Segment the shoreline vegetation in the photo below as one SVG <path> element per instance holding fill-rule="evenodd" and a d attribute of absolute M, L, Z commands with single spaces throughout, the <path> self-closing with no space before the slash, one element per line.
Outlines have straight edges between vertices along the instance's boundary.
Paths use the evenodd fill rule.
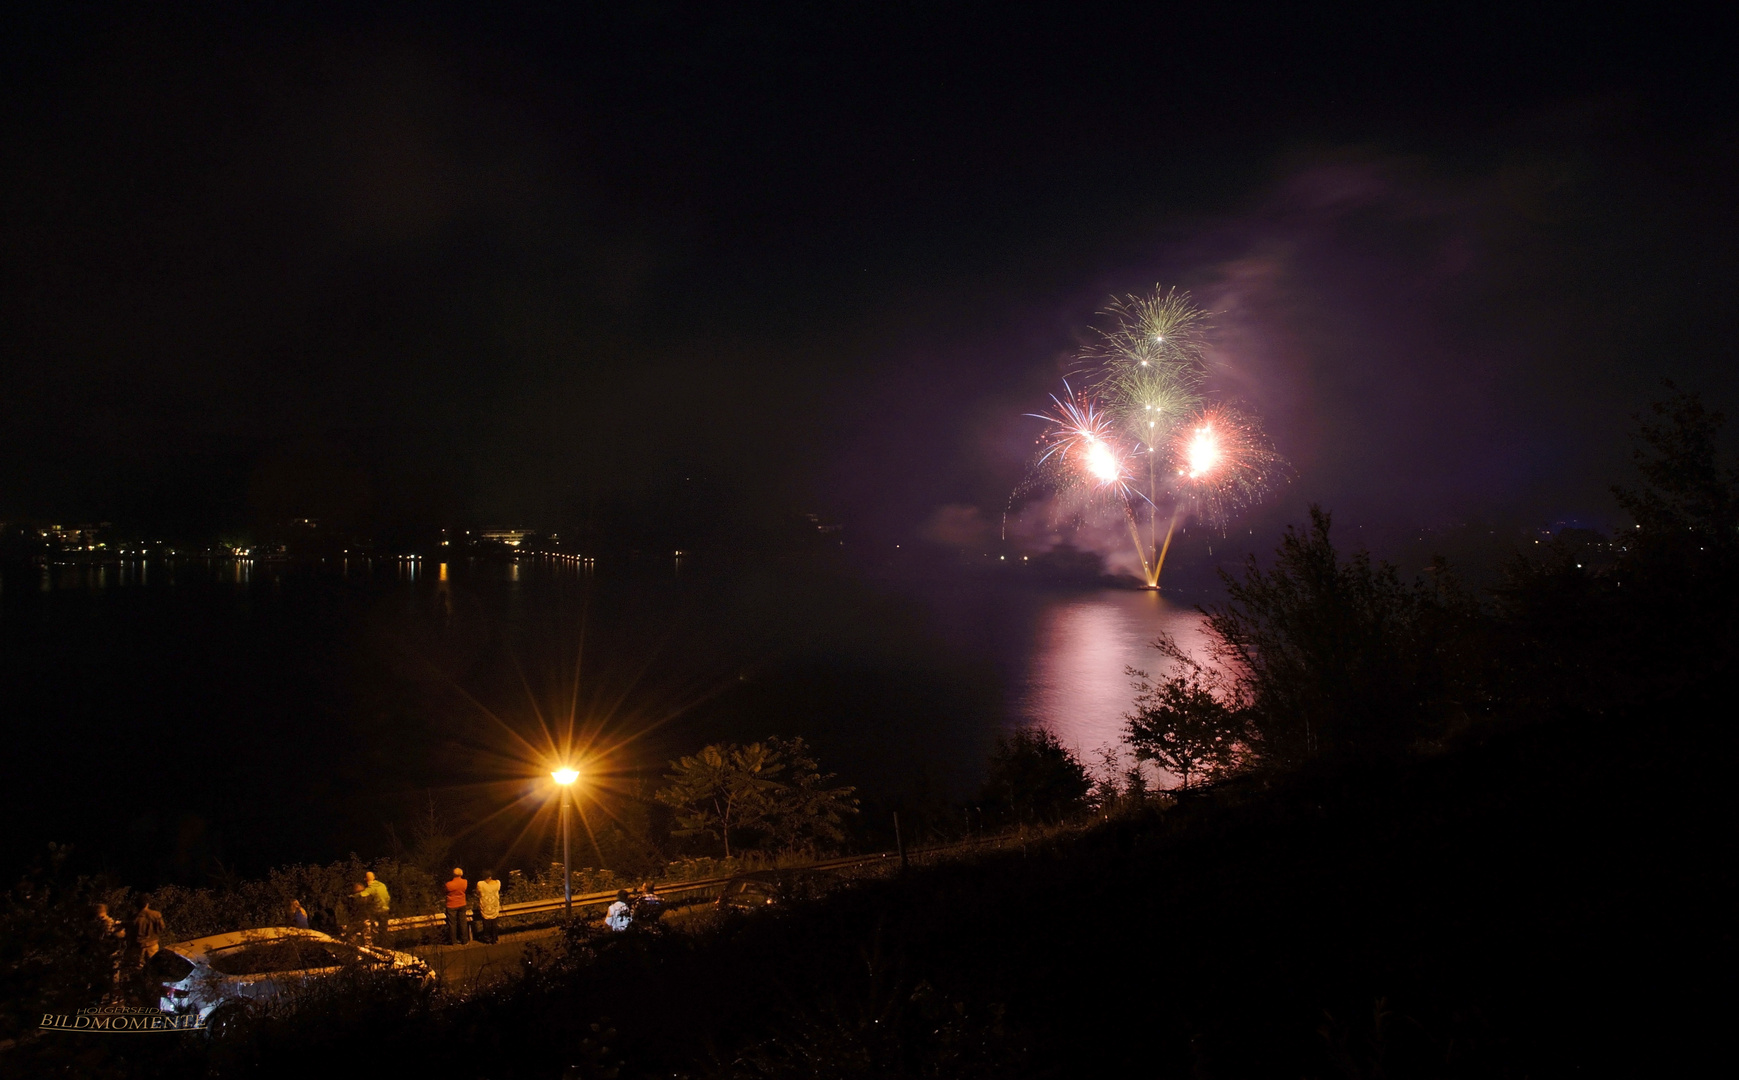
<path fill-rule="evenodd" d="M 1273 561 L 1227 577 L 1227 599 L 1204 610 L 1212 649 L 1190 656 L 1162 639 L 1158 676 L 1136 671 L 1127 747 L 1187 781 L 1179 791 L 1148 792 L 1141 770 L 1092 772 L 1044 731 L 1015 732 L 997 750 L 982 801 L 997 811 L 985 830 L 1028 823 L 1024 842 L 838 886 L 776 911 L 709 916 L 682 929 L 606 935 L 577 920 L 549 948 L 530 950 L 517 976 L 463 995 L 366 979 L 337 982 L 215 1037 L 123 1046 L 27 1035 L 34 1014 L 83 1006 L 108 965 L 78 962 L 96 886 L 37 871 L 8 892 L 3 967 L 4 1075 L 270 1076 L 346 1067 L 490 1077 L 1044 1077 L 1084 1075 L 1382 1077 L 1676 1074 L 1714 1054 L 1734 951 L 1729 701 L 1739 644 L 1739 475 L 1718 451 L 1722 418 L 1677 391 L 1639 420 L 1639 488 L 1614 489 L 1636 527 L 1612 539 L 1569 534 L 1515 559 L 1497 590 L 1475 595 L 1441 562 L 1414 583 L 1360 553 L 1337 550 L 1326 511 L 1287 535 Z M 765 776 L 760 820 L 705 818 L 702 780 L 752 793 L 768 747 L 710 747 L 667 778 L 672 823 L 716 845 L 818 850 L 850 842 L 856 795 L 834 787 L 798 741 L 783 746 L 791 774 Z M 807 831 L 778 824 L 797 791 L 810 801 Z M 309 887 L 290 873 L 260 889 Z M 395 889 L 395 911 L 425 898 Z M 318 868 L 340 879 L 361 862 Z"/>

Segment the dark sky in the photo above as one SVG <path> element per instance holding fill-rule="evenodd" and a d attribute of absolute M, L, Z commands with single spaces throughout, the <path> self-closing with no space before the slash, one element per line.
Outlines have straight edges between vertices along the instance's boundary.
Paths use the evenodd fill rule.
<path fill-rule="evenodd" d="M 233 529 L 304 513 L 358 521 L 562 525 L 597 514 L 743 517 L 811 509 L 846 521 L 854 536 L 897 538 L 951 513 L 995 514 L 1022 472 L 1036 409 L 1107 295 L 1178 284 L 1218 312 L 1217 382 L 1261 411 L 1298 476 L 1276 513 L 1318 498 L 1348 515 L 1420 525 L 1478 512 L 1549 520 L 1606 513 L 1604 487 L 1626 461 L 1625 421 L 1668 375 L 1728 406 L 1734 399 L 1736 111 L 1729 35 L 1678 10 L 1626 17 L 1590 6 L 925 4 L 637 5 L 7 5 L 0 51 L 0 516 L 107 518 L 167 530 Z"/>

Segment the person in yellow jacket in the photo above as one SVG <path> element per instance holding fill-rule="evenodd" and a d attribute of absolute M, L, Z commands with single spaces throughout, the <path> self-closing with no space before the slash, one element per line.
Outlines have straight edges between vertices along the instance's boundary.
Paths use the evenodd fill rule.
<path fill-rule="evenodd" d="M 364 885 L 361 895 L 363 907 L 363 917 L 374 931 L 373 939 L 382 944 L 386 943 L 390 905 L 390 895 L 386 885 L 377 879 L 371 870 L 364 875 Z"/>

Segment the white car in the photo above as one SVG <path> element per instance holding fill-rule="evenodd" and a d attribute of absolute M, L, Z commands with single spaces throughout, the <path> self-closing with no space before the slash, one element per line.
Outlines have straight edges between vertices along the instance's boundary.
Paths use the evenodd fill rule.
<path fill-rule="evenodd" d="M 243 930 L 199 938 L 163 947 L 147 964 L 146 977 L 162 985 L 160 1009 L 179 1014 L 197 1014 L 201 1021 L 221 1025 L 222 1016 L 212 1019 L 212 1014 L 227 1005 L 246 1010 L 252 1003 L 269 1002 L 319 979 L 332 977 L 359 965 L 424 981 L 434 979 L 429 966 L 417 956 L 384 948 L 349 944 L 317 931 L 288 927 Z"/>

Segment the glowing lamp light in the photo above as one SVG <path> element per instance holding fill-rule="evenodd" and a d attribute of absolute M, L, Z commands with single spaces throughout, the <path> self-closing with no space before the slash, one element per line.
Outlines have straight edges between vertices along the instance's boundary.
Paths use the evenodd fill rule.
<path fill-rule="evenodd" d="M 565 767 L 551 772 L 552 777 L 557 784 L 565 787 L 574 783 L 577 779 L 579 774 L 575 769 Z"/>

